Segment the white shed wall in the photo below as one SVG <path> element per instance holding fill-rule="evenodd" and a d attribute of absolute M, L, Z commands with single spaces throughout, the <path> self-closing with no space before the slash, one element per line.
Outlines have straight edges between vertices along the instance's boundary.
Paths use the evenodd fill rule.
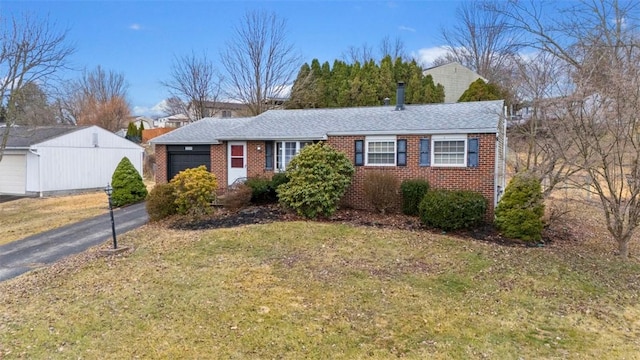
<path fill-rule="evenodd" d="M 95 126 L 79 130 L 32 146 L 32 150 L 36 151 L 39 156 L 38 172 L 41 178 L 31 172 L 28 191 L 39 192 L 53 192 L 103 188 L 111 181 L 112 174 L 123 157 L 128 157 L 135 168 L 142 175 L 144 149 L 138 145 L 101 128 Z"/>

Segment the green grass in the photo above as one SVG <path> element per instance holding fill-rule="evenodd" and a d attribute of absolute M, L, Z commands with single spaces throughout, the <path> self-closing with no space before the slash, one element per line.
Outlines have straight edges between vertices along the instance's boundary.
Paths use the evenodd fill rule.
<path fill-rule="evenodd" d="M 108 358 L 341 359 L 385 359 L 399 357 L 415 359 L 484 359 L 552 358 L 637 359 L 640 346 L 640 267 L 637 262 L 612 261 L 603 257 L 579 257 L 551 248 L 512 248 L 419 232 L 383 230 L 308 222 L 287 222 L 199 232 L 180 232 L 149 225 L 120 237 L 121 244 L 133 246 L 136 251 L 115 257 L 101 257 L 96 250 L 0 284 L 0 358 Z"/>

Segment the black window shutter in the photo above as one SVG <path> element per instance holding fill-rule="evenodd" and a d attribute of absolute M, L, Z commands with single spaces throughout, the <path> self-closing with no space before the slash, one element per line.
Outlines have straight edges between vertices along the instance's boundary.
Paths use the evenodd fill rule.
<path fill-rule="evenodd" d="M 363 166 L 364 164 L 364 141 L 362 140 L 355 140 L 355 157 L 354 162 L 355 166 Z"/>
<path fill-rule="evenodd" d="M 430 139 L 426 138 L 422 138 L 424 139 L 420 139 L 420 166 L 430 166 Z"/>
<path fill-rule="evenodd" d="M 468 166 L 471 167 L 478 167 L 479 163 L 479 158 L 478 154 L 479 150 L 479 139 L 477 138 L 471 138 L 469 139 L 468 140 Z"/>
<path fill-rule="evenodd" d="M 407 164 L 407 140 L 405 139 L 398 139 L 397 142 L 397 166 L 406 166 Z"/>
<path fill-rule="evenodd" d="M 268 170 L 273 170 L 274 166 L 274 142 L 272 141 L 265 141 L 265 169 Z"/>

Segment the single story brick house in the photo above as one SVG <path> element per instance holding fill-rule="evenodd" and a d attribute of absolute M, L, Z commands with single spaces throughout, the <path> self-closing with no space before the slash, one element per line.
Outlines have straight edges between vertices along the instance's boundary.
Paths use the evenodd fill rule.
<path fill-rule="evenodd" d="M 428 180 L 432 188 L 470 190 L 482 193 L 489 202 L 488 218 L 493 218 L 493 210 L 505 186 L 506 146 L 506 131 L 503 100 L 446 104 L 410 105 L 323 109 L 271 110 L 257 116 L 248 118 L 206 118 L 151 140 L 155 146 L 156 160 L 156 183 L 166 183 L 182 169 L 204 165 L 216 175 L 221 191 L 241 177 L 269 176 L 286 169 L 288 163 L 305 145 L 322 140 L 344 153 L 355 163 L 356 171 L 353 181 L 343 200 L 344 205 L 356 208 L 367 208 L 362 189 L 365 173 L 372 171 L 387 171 L 396 175 L 399 180 L 422 178 Z"/>

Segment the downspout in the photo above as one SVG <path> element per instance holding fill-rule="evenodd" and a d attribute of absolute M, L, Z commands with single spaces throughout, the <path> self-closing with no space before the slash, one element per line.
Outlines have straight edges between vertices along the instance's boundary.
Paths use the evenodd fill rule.
<path fill-rule="evenodd" d="M 39 193 L 39 197 L 41 198 L 43 197 L 42 184 L 42 170 L 40 154 L 35 150 L 31 148 L 30 147 L 29 152 L 37 156 L 38 158 L 38 181 Z"/>

